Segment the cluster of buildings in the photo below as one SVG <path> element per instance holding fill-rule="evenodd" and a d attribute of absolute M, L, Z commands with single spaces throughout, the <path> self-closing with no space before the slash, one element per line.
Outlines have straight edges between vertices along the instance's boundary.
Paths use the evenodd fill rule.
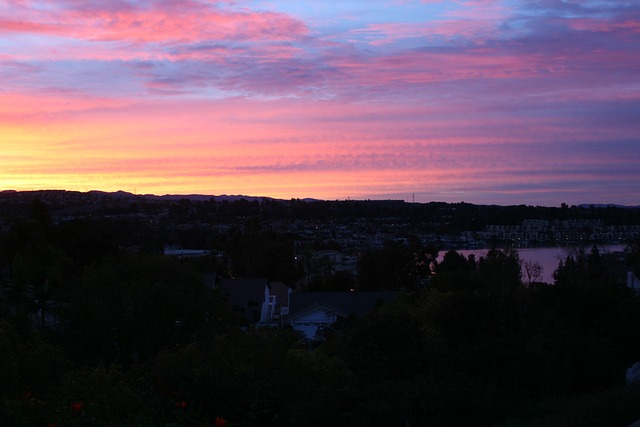
<path fill-rule="evenodd" d="M 398 294 L 397 292 L 302 292 L 294 291 L 281 282 L 270 282 L 265 278 L 239 279 L 224 278 L 213 282 L 212 287 L 219 290 L 233 312 L 237 314 L 246 326 L 289 328 L 299 332 L 307 339 L 318 341 L 322 340 L 338 325 L 354 317 L 361 317 L 382 304 L 391 302 Z"/>
<path fill-rule="evenodd" d="M 519 225 L 488 225 L 485 230 L 476 233 L 478 239 L 489 241 L 500 241 L 524 244 L 542 245 L 555 244 L 561 245 L 577 244 L 586 242 L 618 243 L 640 239 L 640 225 L 605 225 L 601 219 L 552 221 L 536 219 L 526 219 Z"/>

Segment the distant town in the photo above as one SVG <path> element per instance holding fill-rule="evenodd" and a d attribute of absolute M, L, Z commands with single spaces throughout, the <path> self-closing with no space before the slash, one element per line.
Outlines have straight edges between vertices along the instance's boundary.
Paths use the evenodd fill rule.
<path fill-rule="evenodd" d="M 281 200 L 264 197 L 241 196 L 171 195 L 162 196 L 139 195 L 123 192 L 110 193 L 97 191 L 81 192 L 54 190 L 20 192 L 12 191 L 0 192 L 0 224 L 6 230 L 11 217 L 27 214 L 32 201 L 40 201 L 46 206 L 53 222 L 58 223 L 75 219 L 105 219 L 115 221 L 137 221 L 141 227 L 172 229 L 223 232 L 249 218 L 260 221 L 262 226 L 279 233 L 286 233 L 296 236 L 300 241 L 333 242 L 348 252 L 365 248 L 380 248 L 385 240 L 406 241 L 408 236 L 414 236 L 424 244 L 434 245 L 441 250 L 499 246 L 522 247 L 603 244 L 622 244 L 640 239 L 640 206 L 592 205 L 549 207 L 520 205 L 514 206 L 476 205 L 465 203 L 411 203 L 398 200 L 345 200 L 325 201 L 310 199 Z"/>

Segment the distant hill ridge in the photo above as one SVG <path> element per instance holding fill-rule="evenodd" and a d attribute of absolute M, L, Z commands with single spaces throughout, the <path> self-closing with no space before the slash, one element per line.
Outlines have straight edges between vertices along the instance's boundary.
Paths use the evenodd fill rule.
<path fill-rule="evenodd" d="M 291 199 L 280 199 L 266 196 L 234 195 L 229 195 L 225 194 L 219 195 L 191 194 L 182 195 L 176 194 L 154 195 L 156 194 L 136 194 L 120 190 L 114 192 L 110 192 L 98 190 L 91 190 L 86 192 L 67 190 L 61 190 L 51 189 L 49 190 L 32 190 L 26 191 L 8 190 L 0 191 L 0 198 L 6 196 L 11 198 L 30 197 L 41 195 L 46 199 L 50 196 L 65 196 L 82 198 L 84 195 L 91 196 L 102 196 L 111 197 L 117 199 L 127 199 L 136 200 L 145 199 L 170 201 L 187 200 L 198 202 L 207 201 L 211 199 L 218 201 L 228 201 L 232 202 L 244 199 L 251 202 L 255 201 L 270 200 L 280 200 L 285 201 Z M 583 208 L 605 208 L 640 209 L 640 205 L 600 204 L 602 203 L 584 203 L 576 206 Z M 307 202 L 323 201 L 322 199 L 308 198 L 302 198 L 301 200 Z"/>
<path fill-rule="evenodd" d="M 244 199 L 248 201 L 277 200 L 285 200 L 265 196 L 231 195 L 224 194 L 220 195 L 189 194 L 185 195 L 171 194 L 160 195 L 150 194 L 135 194 L 121 190 L 114 192 L 110 192 L 98 190 L 92 190 L 85 192 L 77 191 L 49 189 L 51 190 L 36 190 L 26 191 L 8 190 L 0 191 L 0 197 L 5 195 L 12 197 L 23 195 L 27 196 L 42 195 L 57 195 L 80 196 L 84 195 L 105 196 L 116 198 L 125 199 L 129 198 L 134 199 L 149 199 L 174 201 L 186 199 L 193 201 L 207 201 L 213 198 L 217 201 L 234 201 Z M 303 201 L 319 201 L 319 199 L 308 198 L 304 198 Z"/>
<path fill-rule="evenodd" d="M 269 197 L 238 195 L 215 195 L 193 194 L 182 195 L 174 194 L 157 195 L 153 194 L 135 194 L 124 191 L 108 192 L 97 190 L 92 190 L 86 193 L 91 194 L 111 196 L 115 197 L 132 198 L 160 199 L 165 200 L 180 200 L 187 199 L 193 201 L 207 201 L 213 198 L 217 200 L 231 200 L 229 201 L 244 199 L 249 201 L 267 199 L 274 199 Z"/>
<path fill-rule="evenodd" d="M 608 204 L 580 204 L 579 207 L 586 208 L 594 207 L 595 208 L 606 208 L 610 207 L 617 208 L 626 208 L 639 209 L 640 205 L 631 206 L 631 205 Z"/>

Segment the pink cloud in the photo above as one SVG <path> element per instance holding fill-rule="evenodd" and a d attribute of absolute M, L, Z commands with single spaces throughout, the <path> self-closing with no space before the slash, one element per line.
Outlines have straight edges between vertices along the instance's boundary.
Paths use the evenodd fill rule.
<path fill-rule="evenodd" d="M 441 41 L 445 40 L 449 41 L 456 38 L 462 38 L 474 43 L 483 44 L 485 40 L 498 37 L 505 30 L 498 27 L 512 16 L 514 10 L 495 0 L 457 0 L 450 2 L 459 6 L 444 13 L 442 17 L 434 20 L 432 16 L 420 23 L 395 22 L 391 23 L 379 23 L 369 24 L 364 28 L 352 30 L 352 34 L 362 36 L 373 45 L 384 45 L 398 42 L 407 39 L 421 38 L 428 42 Z"/>
<path fill-rule="evenodd" d="M 640 20 L 630 19 L 619 20 L 613 21 L 608 19 L 598 18 L 574 18 L 566 20 L 568 26 L 573 30 L 581 31 L 602 32 L 636 33 L 640 33 Z"/>
<path fill-rule="evenodd" d="M 307 35 L 308 30 L 304 23 L 289 16 L 273 12 L 256 12 L 244 10 L 226 10 L 196 2 L 152 2 L 148 8 L 135 8 L 128 4 L 113 3 L 111 8 L 61 8 L 50 10 L 41 10 L 25 7 L 18 17 L 6 11 L 0 19 L 0 32 L 47 34 L 88 40 L 105 41 L 130 41 L 138 43 L 160 42 L 165 43 L 189 43 L 206 40 L 263 41 L 289 41 Z M 88 4 L 80 1 L 80 6 Z"/>
<path fill-rule="evenodd" d="M 80 92 L 60 91 L 52 90 L 48 92 L 44 91 L 33 94 L 6 92 L 0 97 L 0 123 L 16 123 L 16 121 L 23 123 L 41 123 L 56 120 L 65 115 L 112 109 L 117 110 L 130 105 L 132 101 L 121 99 L 115 99 L 107 97 L 93 97 L 85 95 Z"/>
<path fill-rule="evenodd" d="M 449 20 L 420 23 L 387 23 L 369 24 L 366 28 L 351 30 L 352 35 L 363 36 L 372 46 L 381 46 L 399 42 L 408 39 L 423 39 L 425 43 L 437 41 L 444 39 L 449 40 L 458 37 L 473 39 L 480 41 L 485 39 L 491 35 L 496 35 L 496 25 L 500 22 L 496 21 L 464 20 Z"/>
<path fill-rule="evenodd" d="M 0 33 L 24 33 L 47 34 L 54 34 L 60 32 L 61 30 L 57 25 L 44 23 L 32 22 L 28 22 L 19 20 L 5 19 L 0 19 Z"/>
<path fill-rule="evenodd" d="M 369 86 L 395 88 L 402 86 L 418 85 L 476 79 L 505 79 L 545 77 L 553 73 L 566 73 L 565 67 L 549 64 L 547 59 L 538 55 L 516 55 L 493 48 L 455 50 L 442 52 L 432 51 L 403 51 L 365 58 L 357 57 L 337 57 L 327 60 L 346 76 L 345 86 Z"/>

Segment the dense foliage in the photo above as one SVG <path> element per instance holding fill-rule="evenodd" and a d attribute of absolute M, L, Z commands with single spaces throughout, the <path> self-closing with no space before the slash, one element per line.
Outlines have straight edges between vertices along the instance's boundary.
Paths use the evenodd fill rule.
<path fill-rule="evenodd" d="M 4 273 L 0 308 L 0 426 L 330 426 L 609 425 L 625 425 L 640 418 L 640 389 L 625 386 L 625 370 L 640 359 L 640 301 L 629 289 L 606 276 L 598 250 L 578 252 L 559 263 L 554 286 L 523 280 L 517 251 L 492 250 L 481 260 L 447 251 L 442 262 L 435 264 L 436 249 L 390 242 L 361 256 L 359 278 L 341 278 L 359 289 L 401 289 L 405 291 L 394 303 L 380 307 L 368 316 L 343 323 L 323 343 L 311 345 L 289 330 L 243 328 L 215 291 L 206 288 L 199 276 L 200 271 L 263 273 L 287 281 L 297 274 L 289 238 L 261 229 L 255 224 L 227 231 L 225 247 L 233 257 L 233 265 L 179 260 L 156 254 L 153 243 L 136 251 L 124 250 L 121 242 L 131 234 L 108 222 L 75 221 L 52 225 L 45 208 L 35 203 L 26 219 L 16 220 L 0 240 L 0 260 Z M 629 262 L 637 267 L 638 245 L 630 247 Z"/>

